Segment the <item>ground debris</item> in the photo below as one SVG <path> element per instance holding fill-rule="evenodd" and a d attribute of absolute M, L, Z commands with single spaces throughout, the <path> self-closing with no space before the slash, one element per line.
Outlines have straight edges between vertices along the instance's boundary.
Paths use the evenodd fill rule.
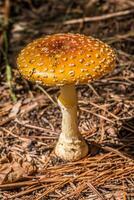
<path fill-rule="evenodd" d="M 31 175 L 37 171 L 37 168 L 35 164 L 32 159 L 32 162 L 26 161 L 24 159 L 20 158 L 14 153 L 12 156 L 10 153 L 9 157 L 11 158 L 5 158 L 5 157 L 0 159 L 0 184 L 5 184 L 12 183 L 18 181 L 23 180 L 30 175 Z"/>
<path fill-rule="evenodd" d="M 134 102 L 134 69 L 133 64 L 134 58 L 133 54 L 134 50 L 134 37 L 133 8 L 134 4 L 132 0 L 104 1 L 95 0 L 91 1 L 84 0 L 82 1 L 63 1 L 51 0 L 40 3 L 34 0 L 30 1 L 27 0 L 23 1 L 18 0 L 14 1 L 7 0 L 0 2 L 0 20 L 3 19 L 2 15 L 5 15 L 5 2 L 10 2 L 7 10 L 11 10 L 10 15 L 7 19 L 9 24 L 8 31 L 8 49 L 7 56 L 12 72 L 12 89 L 17 99 L 16 103 L 12 102 L 7 84 L 5 71 L 6 65 L 0 48 L 0 63 L 1 67 L 0 72 L 0 171 L 0 199 L 5 200 L 9 199 L 22 200 L 32 199 L 37 200 L 41 199 L 48 200 L 85 200 L 94 199 L 125 200 L 134 198 Z M 61 130 L 61 113 L 55 102 L 56 96 L 58 96 L 58 87 L 49 88 L 44 86 L 38 87 L 33 84 L 28 82 L 21 77 L 16 67 L 16 58 L 19 52 L 23 47 L 34 39 L 45 35 L 60 32 L 67 32 L 82 33 L 87 35 L 91 35 L 104 41 L 111 45 L 115 49 L 117 56 L 117 66 L 112 73 L 90 84 L 86 85 L 77 86 L 78 96 L 78 103 L 80 115 L 79 124 L 79 129 L 85 138 L 90 148 L 90 154 L 85 158 L 76 162 L 65 162 L 55 156 L 54 151 L 54 147 Z M 0 26 L 0 45 L 4 40 L 4 25 Z M 73 22 L 80 22 L 71 25 L 72 19 L 77 19 Z M 84 21 L 87 16 L 87 22 Z"/>

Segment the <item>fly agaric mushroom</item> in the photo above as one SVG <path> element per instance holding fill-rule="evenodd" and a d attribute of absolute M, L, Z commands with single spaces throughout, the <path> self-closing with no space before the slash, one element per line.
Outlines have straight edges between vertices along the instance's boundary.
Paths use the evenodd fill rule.
<path fill-rule="evenodd" d="M 66 33 L 68 34 L 56 34 L 44 37 L 36 40 L 29 44 L 23 49 L 19 55 L 17 60 L 20 72 L 26 79 L 49 86 L 60 86 L 60 94 L 58 98 L 58 102 L 62 112 L 62 132 L 57 143 L 55 150 L 56 155 L 60 157 L 65 160 L 75 161 L 80 159 L 84 157 L 88 154 L 88 146 L 80 133 L 78 129 L 77 118 L 77 97 L 75 87 L 75 85 L 80 84 L 85 84 L 97 79 L 101 77 L 113 69 L 115 65 L 115 54 L 113 50 L 106 44 L 98 40 L 91 37 L 83 36 L 85 35 Z"/>

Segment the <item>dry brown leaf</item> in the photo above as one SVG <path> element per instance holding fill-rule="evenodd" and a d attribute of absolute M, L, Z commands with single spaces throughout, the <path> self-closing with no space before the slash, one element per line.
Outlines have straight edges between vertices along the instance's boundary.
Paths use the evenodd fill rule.
<path fill-rule="evenodd" d="M 9 118 L 16 117 L 16 116 L 19 111 L 22 104 L 22 101 L 21 100 L 19 101 L 15 104 L 14 105 L 12 108 L 12 109 L 9 114 Z"/>
<path fill-rule="evenodd" d="M 10 163 L 7 163 L 0 165 L 0 184 L 3 184 L 7 178 L 8 174 L 11 172 L 11 168 L 9 164 Z"/>
<path fill-rule="evenodd" d="M 10 163 L 5 163 L 0 165 L 0 184 L 11 183 L 15 182 L 19 180 L 23 179 L 29 175 L 32 175 L 35 171 L 36 173 L 36 166 L 32 163 L 28 162 L 24 162 L 21 164 L 17 162 L 14 162 Z"/>

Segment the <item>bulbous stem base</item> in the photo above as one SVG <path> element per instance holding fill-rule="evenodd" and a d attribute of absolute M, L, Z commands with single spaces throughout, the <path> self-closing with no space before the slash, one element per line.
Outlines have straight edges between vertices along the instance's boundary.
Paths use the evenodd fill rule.
<path fill-rule="evenodd" d="M 88 146 L 84 139 L 82 137 L 80 138 L 73 138 L 69 140 L 66 140 L 62 135 L 62 133 L 57 144 L 55 150 L 56 155 L 60 157 L 61 159 L 71 161 L 75 161 L 81 159 L 87 155 L 88 153 Z"/>

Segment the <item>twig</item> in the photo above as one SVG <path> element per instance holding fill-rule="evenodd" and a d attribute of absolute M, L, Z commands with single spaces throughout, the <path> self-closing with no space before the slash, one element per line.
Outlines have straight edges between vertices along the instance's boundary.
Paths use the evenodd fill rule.
<path fill-rule="evenodd" d="M 106 200 L 95 187 L 88 181 L 86 184 L 87 184 L 92 191 L 96 194 L 97 194 L 98 197 L 102 200 Z"/>
<path fill-rule="evenodd" d="M 44 184 L 43 186 L 39 186 L 29 189 L 22 191 L 13 195 L 7 198 L 10 199 L 11 199 L 19 197 L 30 193 L 36 190 L 38 190 L 44 188 Z"/>
<path fill-rule="evenodd" d="M 113 13 L 107 14 L 101 16 L 89 17 L 80 18 L 78 19 L 68 20 L 63 23 L 65 25 L 71 24 L 75 24 L 85 22 L 94 22 L 104 20 L 113 18 L 127 15 L 134 13 L 134 10 L 132 9 L 130 10 L 126 10 Z"/>
<path fill-rule="evenodd" d="M 5 184 L 1 184 L 0 187 L 1 190 L 5 190 L 9 189 L 18 188 L 25 186 L 30 186 L 36 184 L 40 183 L 38 182 L 40 181 L 24 181 L 22 182 L 11 183 Z"/>
<path fill-rule="evenodd" d="M 16 122 L 19 124 L 28 128 L 34 129 L 47 132 L 52 133 L 53 133 L 54 135 L 55 131 L 52 131 L 52 130 L 40 127 L 28 124 L 26 124 L 20 121 L 16 118 L 15 121 Z"/>
<path fill-rule="evenodd" d="M 100 138 L 99 143 L 103 143 L 102 142 L 104 138 L 105 131 L 104 126 L 104 119 L 101 118 L 100 121 L 100 129 L 101 127 L 100 134 Z M 105 115 L 105 111 L 101 111 L 104 113 Z"/>
<path fill-rule="evenodd" d="M 80 110 L 85 111 L 83 112 L 87 112 L 96 116 L 110 122 L 114 124 L 116 123 L 114 121 L 109 119 L 106 117 L 99 114 L 93 112 L 81 107 Z"/>
<path fill-rule="evenodd" d="M 59 200 L 64 200 L 69 198 L 70 196 L 71 198 L 75 196 L 77 198 L 79 195 L 87 186 L 85 182 L 82 182 L 81 184 L 74 189 L 73 188 L 73 192 L 69 192 L 67 195 L 62 196 Z M 72 184 L 72 182 L 69 183 Z"/>
<path fill-rule="evenodd" d="M 100 97 L 98 93 L 96 91 L 92 85 L 93 84 L 88 84 L 89 87 L 94 93 L 97 97 Z"/>
<path fill-rule="evenodd" d="M 120 40 L 121 40 L 125 39 L 129 37 L 133 37 L 134 35 L 134 31 L 129 31 L 128 33 L 120 35 L 119 34 L 112 37 L 110 37 L 103 40 L 106 41 L 110 44 L 111 44 Z"/>
<path fill-rule="evenodd" d="M 57 106 L 57 102 L 54 101 L 52 97 L 47 93 L 49 92 L 45 92 L 47 91 L 42 87 L 40 85 L 36 85 L 36 87 L 42 91 L 50 100 L 55 106 Z"/>
<path fill-rule="evenodd" d="M 104 147 L 102 146 L 101 145 L 102 149 L 103 149 L 107 151 L 112 152 L 125 159 L 132 160 L 131 158 L 121 152 L 117 149 L 111 148 L 113 147 L 105 146 Z"/>
<path fill-rule="evenodd" d="M 1 128 L 3 131 L 10 135 L 12 135 L 12 136 L 17 138 L 23 141 L 27 141 L 29 139 L 27 138 L 21 137 L 13 133 L 5 128 Z"/>
<path fill-rule="evenodd" d="M 35 200 L 39 200 L 46 196 L 47 195 L 51 192 L 60 187 L 66 184 L 67 182 L 68 184 L 68 180 L 66 181 L 64 181 L 55 186 L 51 187 L 42 194 L 42 195 L 35 199 Z"/>
<path fill-rule="evenodd" d="M 105 108 L 103 108 L 103 107 L 96 104 L 90 101 L 89 102 L 90 104 L 98 108 L 103 110 L 109 114 L 114 118 L 117 120 L 119 120 L 119 117 L 118 117 L 111 112 L 110 112 Z"/>

